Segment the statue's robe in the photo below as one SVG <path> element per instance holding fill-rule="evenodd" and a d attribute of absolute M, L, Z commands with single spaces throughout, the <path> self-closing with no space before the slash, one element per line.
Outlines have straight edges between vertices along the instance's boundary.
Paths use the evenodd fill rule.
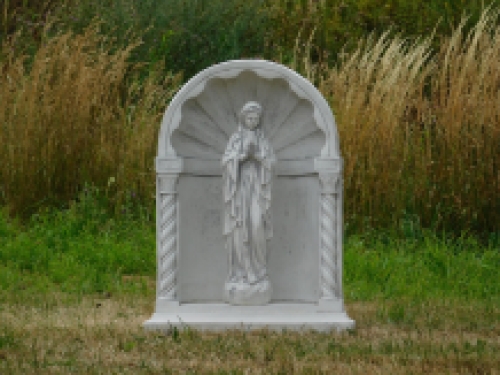
<path fill-rule="evenodd" d="M 267 257 L 266 242 L 273 234 L 270 208 L 271 200 L 272 165 L 276 162 L 272 148 L 260 129 L 252 131 L 242 128 L 231 136 L 222 159 L 223 173 L 224 215 L 224 234 L 226 238 L 226 245 L 229 252 L 229 269 L 228 283 L 245 284 L 255 284 L 267 278 Z M 253 143 L 255 148 L 255 154 L 260 154 L 262 161 L 251 158 L 242 161 L 239 157 L 247 147 L 248 142 Z"/>

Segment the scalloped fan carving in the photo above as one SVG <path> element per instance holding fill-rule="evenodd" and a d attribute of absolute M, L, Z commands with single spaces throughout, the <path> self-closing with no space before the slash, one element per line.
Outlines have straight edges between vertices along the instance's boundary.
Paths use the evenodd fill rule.
<path fill-rule="evenodd" d="M 300 159 L 318 156 L 325 142 L 325 136 L 316 123 L 313 116 L 313 106 L 309 101 L 299 98 L 290 88 L 287 82 L 282 79 L 265 79 L 250 71 L 245 71 L 234 78 L 226 79 L 218 78 L 210 80 L 202 92 L 196 97 L 188 100 L 183 104 L 181 121 L 178 128 L 174 132 L 172 138 L 172 144 L 178 155 L 182 157 L 200 158 L 216 160 L 220 158 L 224 151 L 230 135 L 236 131 L 238 124 L 237 115 L 244 104 L 249 101 L 258 101 L 263 107 L 261 125 L 266 135 L 272 144 L 278 159 Z"/>

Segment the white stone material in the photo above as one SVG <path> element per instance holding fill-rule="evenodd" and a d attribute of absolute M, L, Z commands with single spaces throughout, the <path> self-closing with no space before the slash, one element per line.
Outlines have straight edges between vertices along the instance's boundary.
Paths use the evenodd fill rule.
<path fill-rule="evenodd" d="M 355 323 L 344 312 L 342 281 L 342 204 L 343 200 L 342 161 L 334 117 L 326 101 L 310 82 L 284 66 L 263 60 L 240 60 L 218 64 L 203 71 L 193 78 L 177 93 L 164 115 L 160 132 L 156 162 L 157 180 L 157 293 L 155 313 L 144 325 L 147 329 L 165 329 L 187 326 L 207 330 L 270 328 L 329 330 L 353 328 Z M 237 222 L 237 216 L 227 216 L 228 190 L 227 168 L 224 164 L 224 157 L 231 148 L 231 140 L 240 132 L 242 108 L 260 106 L 258 115 L 242 119 L 248 131 L 240 138 L 249 144 L 244 158 L 235 163 L 240 169 L 248 168 L 244 160 L 251 159 L 259 177 L 264 176 L 262 168 L 271 174 L 263 186 L 252 182 L 251 189 L 270 189 L 247 201 L 255 202 L 252 217 L 263 218 L 252 222 L 257 236 L 265 236 L 265 241 L 240 251 L 237 232 L 230 226 Z M 243 260 L 258 256 L 259 262 L 245 268 L 230 258 L 236 254 Z"/>
<path fill-rule="evenodd" d="M 261 305 L 266 304 L 271 300 L 272 288 L 267 272 L 268 250 L 267 241 L 272 238 L 273 232 L 271 210 L 271 192 L 273 168 L 275 161 L 274 152 L 265 135 L 259 127 L 262 108 L 259 103 L 250 101 L 243 106 L 239 115 L 240 119 L 237 131 L 231 136 L 222 159 L 223 177 L 224 219 L 224 229 L 225 243 L 229 258 L 229 270 L 225 285 L 225 300 L 229 303 L 235 305 Z"/>
<path fill-rule="evenodd" d="M 144 325 L 145 329 L 167 331 L 174 327 L 182 329 L 187 327 L 201 330 L 220 331 L 230 329 L 237 329 L 252 330 L 259 329 L 282 330 L 313 330 L 325 332 L 333 330 L 337 331 L 354 328 L 354 321 L 349 318 L 345 312 L 323 310 L 320 306 L 312 304 L 296 304 L 272 303 L 264 306 L 237 306 L 225 304 L 186 304 L 176 307 L 169 307 L 163 312 L 156 312 Z"/>

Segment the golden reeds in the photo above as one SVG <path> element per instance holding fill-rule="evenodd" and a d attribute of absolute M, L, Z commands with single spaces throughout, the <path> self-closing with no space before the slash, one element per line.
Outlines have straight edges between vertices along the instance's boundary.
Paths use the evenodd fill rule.
<path fill-rule="evenodd" d="M 320 89 L 329 99 L 336 112 L 342 148 L 346 161 L 345 177 L 346 215 L 358 224 L 383 225 L 395 225 L 398 219 L 410 214 L 422 221 L 423 226 L 463 230 L 472 229 L 491 231 L 498 230 L 500 215 L 500 29 L 497 25 L 498 12 L 486 9 L 476 27 L 466 36 L 461 27 L 457 28 L 449 39 L 442 41 L 441 51 L 430 58 L 430 40 L 418 41 L 412 44 L 397 37 L 389 38 L 388 32 L 376 41 L 370 38 L 353 53 L 344 58 L 339 66 L 324 73 Z"/>
<path fill-rule="evenodd" d="M 351 55 L 347 56 L 338 69 L 332 69 L 319 88 L 331 101 L 336 113 L 342 148 L 346 160 L 345 169 L 345 185 L 347 200 L 346 211 L 351 215 L 356 215 L 372 224 L 388 224 L 393 218 L 387 217 L 387 213 L 400 213 L 405 207 L 405 201 L 409 181 L 403 178 L 405 171 L 405 162 L 413 151 L 407 141 L 407 130 L 404 124 L 408 106 L 417 100 L 429 68 L 427 61 L 429 54 L 429 42 L 425 41 L 408 46 L 405 41 L 397 37 L 390 39 L 387 32 L 379 40 L 370 38 Z"/>
<path fill-rule="evenodd" d="M 346 219 L 355 225 L 395 226 L 401 218 L 410 217 L 427 227 L 497 231 L 500 219 L 500 31 L 497 12 L 487 8 L 475 28 L 465 36 L 462 23 L 449 38 L 441 40 L 441 49 L 433 53 L 429 39 L 411 42 L 389 33 L 362 41 L 353 53 L 344 55 L 337 67 L 314 66 L 297 47 L 295 51 L 295 68 L 318 83 L 320 90 L 330 101 L 337 119 L 345 163 Z M 98 36 L 96 25 L 80 35 L 64 34 L 45 39 L 29 64 L 7 42 L 1 50 L 0 72 L 0 198 L 14 213 L 33 212 L 38 205 L 69 202 L 87 182 L 105 189 L 115 180 L 113 197 L 115 205 L 132 189 L 143 199 L 151 199 L 154 189 L 153 163 L 161 114 L 179 83 L 169 74 L 165 80 L 160 80 L 160 70 L 141 81 L 134 77 L 127 59 L 133 46 L 111 53 L 112 47 L 105 37 Z M 304 47 L 311 50 L 311 42 Z"/>
<path fill-rule="evenodd" d="M 429 173 L 432 182 L 440 191 L 439 197 L 434 197 L 433 203 L 453 208 L 452 212 L 444 212 L 448 217 L 442 216 L 438 219 L 446 221 L 456 221 L 458 225 L 477 222 L 479 226 L 499 230 L 500 216 L 500 42 L 499 11 L 487 9 L 482 15 L 476 26 L 465 36 L 462 23 L 452 36 L 444 43 L 437 57 L 439 64 L 437 71 L 432 77 L 431 103 L 435 118 L 427 127 L 436 133 L 433 139 L 434 146 L 428 151 L 431 164 Z M 421 199 L 425 199 L 424 187 L 420 187 L 418 193 Z"/>
<path fill-rule="evenodd" d="M 68 33 L 44 40 L 29 65 L 23 56 L 16 55 L 11 45 L 7 42 L 2 49 L 3 58 L 0 63 L 0 125 L 0 192 L 12 213 L 32 213 L 39 206 L 65 203 L 75 198 L 86 182 L 104 188 L 112 177 L 119 193 L 134 190 L 143 197 L 149 197 L 154 183 L 153 164 L 157 132 L 161 113 L 178 85 L 172 75 L 160 80 L 157 74 L 152 74 L 139 85 L 137 78 L 133 78 L 133 67 L 126 61 L 133 46 L 111 52 L 113 45 L 97 33 L 99 25 L 94 25 L 78 36 Z M 120 193 L 113 197 L 120 199 Z"/>

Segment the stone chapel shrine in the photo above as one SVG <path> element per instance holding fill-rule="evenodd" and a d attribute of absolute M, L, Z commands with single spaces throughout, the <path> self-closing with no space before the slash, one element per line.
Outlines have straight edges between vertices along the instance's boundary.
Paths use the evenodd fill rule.
<path fill-rule="evenodd" d="M 205 330 L 239 329 L 338 330 L 353 328 L 356 323 L 347 316 L 344 308 L 342 282 L 343 245 L 343 166 L 335 120 L 326 100 L 310 82 L 284 66 L 264 60 L 236 60 L 219 64 L 204 70 L 187 82 L 174 98 L 165 113 L 161 125 L 156 163 L 157 255 L 157 287 L 155 313 L 143 326 L 150 331 L 186 327 Z"/>

